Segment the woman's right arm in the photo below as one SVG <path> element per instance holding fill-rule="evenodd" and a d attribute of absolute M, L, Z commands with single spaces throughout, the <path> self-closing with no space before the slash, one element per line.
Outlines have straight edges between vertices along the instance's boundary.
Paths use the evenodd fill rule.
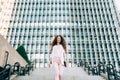
<path fill-rule="evenodd" d="M 53 49 L 49 56 L 49 61 L 48 66 L 50 69 L 50 64 L 52 64 L 52 58 L 54 49 Z"/>
<path fill-rule="evenodd" d="M 50 59 L 49 57 L 50 62 L 48 63 L 52 64 L 52 54 L 50 54 Z"/>
<path fill-rule="evenodd" d="M 54 54 L 54 46 L 53 49 L 50 55 L 50 65 L 52 62 L 52 58 Z"/>

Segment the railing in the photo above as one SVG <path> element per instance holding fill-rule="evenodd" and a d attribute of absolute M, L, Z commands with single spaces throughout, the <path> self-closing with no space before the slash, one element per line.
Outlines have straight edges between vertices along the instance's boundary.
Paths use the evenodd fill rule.
<path fill-rule="evenodd" d="M 19 74 L 20 76 L 24 76 L 26 74 L 30 75 L 30 71 L 33 71 L 34 69 L 34 65 L 32 61 L 31 63 L 26 65 L 25 67 L 23 66 L 20 67 L 20 71 Z"/>
<path fill-rule="evenodd" d="M 15 64 L 11 66 L 10 64 L 6 64 L 4 68 L 1 68 L 0 75 L 0 80 L 7 80 L 5 79 L 10 80 L 10 77 L 13 75 L 19 76 L 23 76 L 27 74 L 29 75 L 31 70 L 32 72 L 34 69 L 34 64 L 31 62 L 30 64 L 26 64 L 26 66 L 20 66 L 20 63 L 19 62 L 15 62 L 17 63 L 13 63 Z"/>
<path fill-rule="evenodd" d="M 10 77 L 13 75 L 22 76 L 28 74 L 29 76 L 31 70 L 32 72 L 34 69 L 34 63 L 32 62 L 29 64 L 24 65 L 26 66 L 21 66 L 19 62 L 14 63 L 14 65 L 7 64 L 8 59 L 9 55 L 9 52 L 8 51 L 4 52 L 6 53 L 5 58 L 5 60 L 4 67 L 0 67 L 0 80 L 7 80 L 5 79 L 10 80 Z"/>
<path fill-rule="evenodd" d="M 14 65 L 12 67 L 12 74 L 17 74 L 18 76 L 20 71 L 20 67 L 21 67 L 19 62 L 18 62 L 14 63 Z"/>
<path fill-rule="evenodd" d="M 91 66 L 93 65 L 91 65 L 87 62 L 85 62 L 81 60 L 79 64 L 80 66 L 84 68 L 84 70 L 88 72 L 88 74 L 97 75 L 99 75 L 104 76 L 102 75 L 106 76 L 106 79 L 109 80 L 120 80 L 120 71 L 117 71 L 113 65 L 113 64 L 108 63 L 110 64 L 105 64 L 101 62 L 100 61 L 98 65 Z"/>
<path fill-rule="evenodd" d="M 116 71 L 115 74 L 115 80 L 120 80 L 120 71 Z"/>
<path fill-rule="evenodd" d="M 6 64 L 4 68 L 2 68 L 4 69 L 0 71 L 0 80 L 7 80 L 5 79 L 10 80 L 11 69 L 11 65 L 7 64 Z"/>

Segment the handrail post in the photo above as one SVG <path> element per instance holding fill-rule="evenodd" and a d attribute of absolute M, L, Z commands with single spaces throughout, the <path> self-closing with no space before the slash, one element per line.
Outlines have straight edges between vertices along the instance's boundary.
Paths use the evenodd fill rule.
<path fill-rule="evenodd" d="M 113 65 L 109 63 L 108 65 L 107 63 L 107 68 L 108 80 L 111 80 L 111 77 L 114 77 L 115 79 L 115 70 Z M 113 79 L 112 78 L 112 80 L 113 80 Z"/>
<path fill-rule="evenodd" d="M 98 72 L 99 76 L 101 73 L 105 73 L 105 65 L 101 62 L 99 62 L 98 67 Z"/>
<path fill-rule="evenodd" d="M 6 54 L 5 59 L 6 57 L 5 61 L 5 65 L 4 66 L 7 64 L 9 53 L 8 51 L 5 51 Z"/>

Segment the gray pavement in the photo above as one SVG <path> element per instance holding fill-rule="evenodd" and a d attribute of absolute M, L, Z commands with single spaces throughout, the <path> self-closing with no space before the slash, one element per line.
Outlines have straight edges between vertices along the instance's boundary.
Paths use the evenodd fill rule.
<path fill-rule="evenodd" d="M 78 67 L 74 67 L 70 68 L 64 68 L 62 79 L 63 80 L 106 80 L 101 77 L 99 76 L 88 75 L 82 68 Z M 24 76 L 19 76 L 15 79 L 13 80 L 54 80 L 54 69 L 52 68 L 37 68 L 39 69 L 35 69 L 28 77 L 28 75 Z"/>

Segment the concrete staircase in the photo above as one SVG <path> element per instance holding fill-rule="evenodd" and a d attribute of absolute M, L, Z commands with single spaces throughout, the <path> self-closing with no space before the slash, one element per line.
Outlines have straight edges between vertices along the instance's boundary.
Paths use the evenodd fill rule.
<path fill-rule="evenodd" d="M 101 77 L 99 76 L 88 75 L 82 68 L 78 67 L 74 67 L 70 68 L 64 68 L 62 79 L 63 80 L 106 80 Z M 29 75 L 23 76 L 19 76 L 14 79 L 15 80 L 54 80 L 54 69 L 52 68 L 39 68 L 35 70 L 28 76 Z"/>

